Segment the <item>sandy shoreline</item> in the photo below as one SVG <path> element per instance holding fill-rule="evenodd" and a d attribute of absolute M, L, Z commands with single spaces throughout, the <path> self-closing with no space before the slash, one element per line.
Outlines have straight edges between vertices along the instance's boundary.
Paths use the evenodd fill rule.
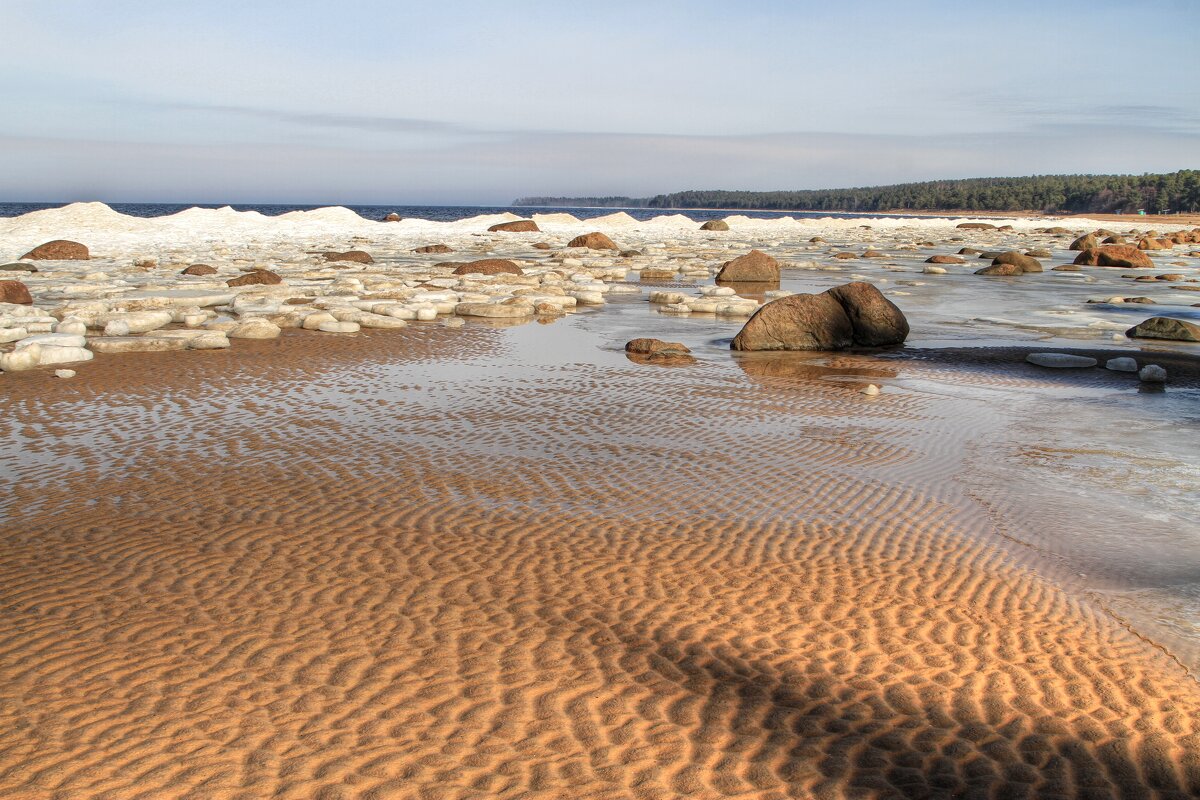
<path fill-rule="evenodd" d="M 299 333 L 222 352 L 100 357 L 65 390 L 42 374 L 12 375 L 0 442 L 24 441 L 19 480 L 4 507 L 0 650 L 0 797 L 626 797 L 1077 796 L 1086 792 L 1187 797 L 1200 789 L 1200 693 L 1182 666 L 1055 578 L 1049 564 L 994 533 L 1005 524 L 972 507 L 957 480 L 966 450 L 1000 437 L 993 416 L 916 386 L 948 367 L 851 355 L 781 368 L 709 358 L 678 370 L 639 366 L 597 343 L 586 314 L 558 325 L 565 352 L 544 352 L 540 328 L 416 327 L 344 338 Z M 978 385 L 1036 385 L 1036 374 L 1001 366 Z M 854 386 L 865 379 L 895 383 L 881 398 L 863 398 Z"/>

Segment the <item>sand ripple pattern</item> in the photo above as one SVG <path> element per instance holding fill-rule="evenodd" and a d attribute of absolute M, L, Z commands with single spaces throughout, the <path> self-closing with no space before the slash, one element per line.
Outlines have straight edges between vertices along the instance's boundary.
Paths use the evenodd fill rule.
<path fill-rule="evenodd" d="M 863 372 L 792 375 L 709 362 L 674 370 L 635 367 L 616 354 L 553 367 L 524 364 L 501 330 L 447 333 L 416 327 L 324 351 L 318 339 L 255 345 L 208 359 L 167 354 L 100 361 L 67 392 L 47 392 L 37 375 L 8 383 L 11 411 L 0 423 L 1 451 L 17 480 L 5 504 L 0 587 L 0 798 L 659 798 L 1194 797 L 1200 794 L 1200 692 L 1178 664 L 1093 606 L 1026 568 L 995 532 L 996 520 L 952 480 L 973 436 L 953 402 L 898 390 L 867 400 L 853 387 Z M 480 366 L 504 356 L 514 368 Z"/>

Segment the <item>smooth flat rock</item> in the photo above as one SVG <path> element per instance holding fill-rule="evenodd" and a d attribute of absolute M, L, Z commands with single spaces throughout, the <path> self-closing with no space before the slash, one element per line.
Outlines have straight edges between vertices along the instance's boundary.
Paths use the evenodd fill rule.
<path fill-rule="evenodd" d="M 141 352 L 160 352 L 184 350 L 188 348 L 189 340 L 184 338 L 159 336 L 101 336 L 90 338 L 89 343 L 91 349 L 98 353 L 111 354 Z"/>
<path fill-rule="evenodd" d="M 496 303 L 476 302 L 464 302 L 456 305 L 455 313 L 460 316 L 468 316 L 492 318 L 521 318 L 531 316 L 535 313 L 534 306 L 527 303 L 508 305 L 504 305 Z"/>
<path fill-rule="evenodd" d="M 1106 361 L 1105 366 L 1108 370 L 1134 373 L 1138 371 L 1137 361 L 1131 357 L 1118 357 Z"/>
<path fill-rule="evenodd" d="M 1056 353 L 1029 353 L 1026 358 L 1026 362 L 1048 368 L 1085 368 L 1097 366 L 1098 362 L 1095 358 L 1070 354 Z"/>
<path fill-rule="evenodd" d="M 1152 317 L 1127 330 L 1126 335 L 1132 338 L 1150 338 L 1177 341 L 1200 342 L 1200 325 L 1185 320 L 1166 317 Z"/>

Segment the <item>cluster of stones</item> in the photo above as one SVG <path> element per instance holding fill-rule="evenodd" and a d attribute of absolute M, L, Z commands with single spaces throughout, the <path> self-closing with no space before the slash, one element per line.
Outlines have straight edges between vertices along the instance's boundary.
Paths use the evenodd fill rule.
<path fill-rule="evenodd" d="M 453 241 L 462 254 L 447 244 L 406 245 L 410 256 L 388 252 L 377 258 L 357 246 L 315 250 L 265 263 L 230 262 L 217 248 L 214 262 L 159 267 L 155 258 L 135 257 L 131 266 L 84 273 L 76 269 L 60 282 L 66 264 L 91 257 L 84 244 L 61 240 L 45 243 L 0 271 L 35 276 L 28 285 L 19 280 L 0 281 L 0 366 L 5 371 L 91 358 L 93 353 L 223 348 L 240 338 L 273 338 L 289 327 L 332 334 L 403 327 L 414 322 L 462 324 L 463 318 L 506 320 L 550 319 L 589 306 L 602 306 L 616 295 L 649 292 L 649 302 L 664 314 L 711 314 L 732 320 L 750 318 L 734 347 L 758 350 L 766 339 L 761 332 L 781 330 L 765 347 L 789 349 L 877 346 L 902 342 L 908 326 L 899 311 L 875 289 L 840 287 L 819 295 L 796 295 L 778 288 L 784 270 L 844 271 L 847 260 L 871 259 L 876 270 L 940 275 L 974 257 L 990 261 L 977 275 L 1017 276 L 1043 272 L 1041 259 L 1054 257 L 1051 248 L 1078 250 L 1076 262 L 1053 270 L 1079 270 L 1086 266 L 1154 267 L 1150 253 L 1200 240 L 1200 229 L 1164 235 L 1129 233 L 1129 240 L 1106 230 L 1083 235 L 1058 227 L 1026 233 L 987 223 L 962 223 L 982 249 L 963 246 L 952 256 L 943 249 L 961 236 L 930 242 L 914 229 L 880 238 L 868 224 L 842 230 L 840 245 L 815 235 L 805 243 L 771 241 L 770 235 L 739 236 L 737 226 L 715 219 L 696 227 L 704 235 L 640 239 L 639 249 L 623 249 L 604 233 L 592 232 L 548 243 L 534 220 L 516 220 Z M 1196 325 L 1162 315 L 1129 329 L 1128 336 L 1197 341 Z M 1138 280 L 1195 281 L 1181 273 L 1135 276 Z M 494 249 L 510 242 L 517 256 L 499 258 Z M 1100 302 L 1154 302 L 1149 297 L 1114 297 Z M 783 263 L 749 243 L 789 256 Z M 687 285 L 716 277 L 715 285 Z M 869 276 L 853 274 L 859 288 Z M 888 294 L 907 294 L 897 286 Z"/>

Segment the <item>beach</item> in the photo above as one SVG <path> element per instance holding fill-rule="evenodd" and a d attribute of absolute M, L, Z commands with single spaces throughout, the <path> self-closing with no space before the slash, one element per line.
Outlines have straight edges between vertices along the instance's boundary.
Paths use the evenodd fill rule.
<path fill-rule="evenodd" d="M 333 208 L 264 220 L 252 212 L 208 211 L 140 221 L 88 204 L 0 221 L 5 259 L 60 236 L 89 244 L 89 261 L 48 261 L 21 278 L 35 298 L 22 320 L 80 318 L 92 339 L 152 338 L 187 329 L 227 334 L 224 348 L 97 353 L 65 380 L 45 366 L 1 376 L 0 456 L 11 487 L 0 507 L 0 798 L 1194 797 L 1200 794 L 1199 528 L 1195 514 L 1200 344 L 1125 338 L 1123 330 L 1156 313 L 1194 320 L 1200 244 L 1153 252 L 1154 268 L 1053 271 L 1078 255 L 1066 247 L 1096 221 L 1011 219 L 1012 231 L 956 228 L 964 220 L 730 220 L 728 233 L 699 232 L 694 220 L 536 215 L 537 233 L 487 232 L 502 216 L 450 222 L 368 222 Z M 782 291 L 815 292 L 852 280 L 872 282 L 906 313 L 913 330 L 904 348 L 839 352 L 730 352 L 730 340 L 776 288 L 715 292 L 716 269 L 755 246 L 784 261 Z M 974 255 L 930 273 L 924 260 L 970 246 L 985 251 L 1048 248 L 1044 273 L 989 279 Z M 689 360 L 628 357 L 624 342 L 644 335 L 685 344 Z M 1035 351 L 1093 354 L 1095 369 L 1054 371 L 1025 362 Z M 1165 388 L 1102 365 L 1122 355 L 1166 367 Z M 523 273 L 453 275 L 445 266 L 509 258 Z M 107 327 L 165 308 L 172 321 L 144 334 Z M 566 246 L 599 230 L 636 255 Z M 275 271 L 281 283 L 229 287 L 226 281 L 256 268 Z M 265 339 L 232 335 L 253 316 L 281 329 Z M 354 333 L 303 329 L 303 318 L 322 312 Z M 319 252 L 368 251 L 373 262 L 341 262 Z M 202 261 L 218 274 L 178 278 L 180 269 Z M 437 242 L 453 253 L 413 254 Z"/>

